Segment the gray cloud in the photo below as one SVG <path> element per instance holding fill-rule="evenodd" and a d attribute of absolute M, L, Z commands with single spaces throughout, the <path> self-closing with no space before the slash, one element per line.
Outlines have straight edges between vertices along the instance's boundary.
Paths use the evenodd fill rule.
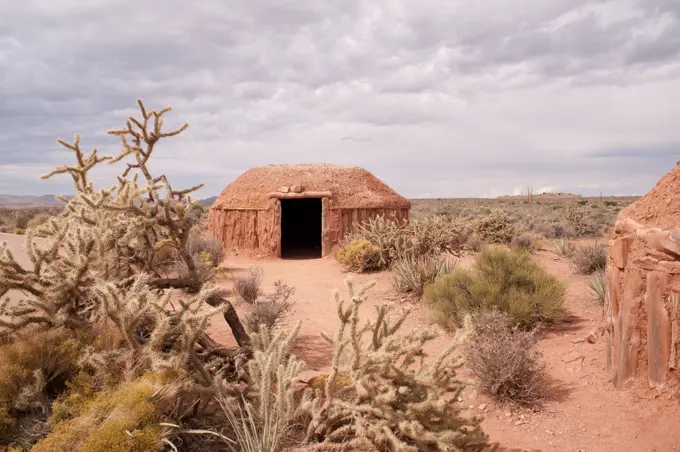
<path fill-rule="evenodd" d="M 246 168 L 269 163 L 325 162 L 366 167 L 407 196 L 476 196 L 507 193 L 528 185 L 597 192 L 643 193 L 675 164 L 680 135 L 673 118 L 680 117 L 680 6 L 676 0 L 529 0 L 518 3 L 507 0 L 400 1 L 258 0 L 247 2 L 208 0 L 197 3 L 168 0 L 161 6 L 127 0 L 26 0 L 3 6 L 0 31 L 0 191 L 14 193 L 64 192 L 70 190 L 69 180 L 38 181 L 38 176 L 69 157 L 54 141 L 81 132 L 84 146 L 117 152 L 117 141 L 104 133 L 123 124 L 141 96 L 150 107 L 174 106 L 169 127 L 188 120 L 190 128 L 180 137 L 161 145 L 153 169 L 167 174 L 179 185 L 207 184 L 201 195 L 214 195 Z M 96 183 L 111 184 L 111 168 L 97 172 Z"/>

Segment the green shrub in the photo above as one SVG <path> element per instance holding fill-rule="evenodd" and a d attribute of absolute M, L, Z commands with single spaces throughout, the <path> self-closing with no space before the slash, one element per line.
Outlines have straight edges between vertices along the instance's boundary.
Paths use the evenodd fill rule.
<path fill-rule="evenodd" d="M 476 219 L 474 226 L 475 231 L 484 242 L 491 243 L 507 243 L 511 241 L 517 233 L 514 223 L 510 215 L 506 211 L 496 210 L 482 217 Z"/>
<path fill-rule="evenodd" d="M 443 256 L 439 256 L 425 255 L 426 256 L 406 257 L 396 261 L 391 268 L 392 273 L 390 279 L 395 290 L 401 293 L 410 293 L 418 297 L 422 296 L 425 287 L 446 274 L 450 273 L 455 267 L 455 262 Z"/>
<path fill-rule="evenodd" d="M 603 305 L 605 301 L 607 289 L 606 285 L 606 281 L 605 272 L 602 270 L 597 270 L 591 277 L 589 281 L 589 286 L 591 290 L 595 296 L 598 302 Z"/>
<path fill-rule="evenodd" d="M 540 351 L 536 349 L 536 330 L 521 331 L 511 326 L 512 320 L 505 314 L 495 310 L 476 316 L 473 320 L 473 336 L 462 349 L 468 367 L 476 379 L 481 393 L 501 402 L 511 402 L 526 406 L 538 405 L 547 395 L 549 388 L 547 366 Z"/>
<path fill-rule="evenodd" d="M 564 284 L 548 273 L 532 260 L 531 254 L 523 250 L 507 250 L 497 247 L 486 247 L 476 258 L 474 265 L 469 269 L 458 268 L 425 288 L 424 296 L 427 303 L 433 308 L 438 322 L 449 329 L 461 326 L 465 315 L 486 311 L 496 308 L 509 314 L 514 324 L 522 328 L 531 328 L 540 323 L 556 323 L 562 320 L 565 312 L 563 306 L 566 289 Z"/>
<path fill-rule="evenodd" d="M 337 256 L 338 261 L 349 271 L 358 272 L 377 270 L 382 267 L 381 260 L 381 253 L 378 247 L 367 240 L 355 239 L 350 241 L 346 245 L 339 249 Z"/>
<path fill-rule="evenodd" d="M 619 204 L 615 201 L 611 201 L 608 200 L 604 201 L 604 205 L 608 207 L 616 206 Z"/>
<path fill-rule="evenodd" d="M 606 266 L 606 245 L 599 244 L 595 244 L 583 245 L 575 247 L 572 254 L 570 255 L 571 261 L 577 272 L 583 274 L 591 274 L 599 270 L 604 270 Z"/>

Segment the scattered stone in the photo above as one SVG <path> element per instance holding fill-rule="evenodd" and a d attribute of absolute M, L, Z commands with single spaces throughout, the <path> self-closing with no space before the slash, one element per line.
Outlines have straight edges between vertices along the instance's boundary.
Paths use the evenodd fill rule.
<path fill-rule="evenodd" d="M 290 187 L 290 191 L 294 193 L 301 193 L 304 191 L 304 187 L 301 185 L 294 185 Z"/>
<path fill-rule="evenodd" d="M 522 425 L 525 424 L 525 421 L 521 420 L 517 420 L 514 424 L 516 426 Z"/>
<path fill-rule="evenodd" d="M 290 187 L 284 186 L 278 189 L 279 192 L 284 193 L 289 193 L 290 189 L 288 188 Z"/>
<path fill-rule="evenodd" d="M 485 410 L 487 407 L 487 405 L 485 404 L 480 404 L 478 407 L 479 410 Z"/>

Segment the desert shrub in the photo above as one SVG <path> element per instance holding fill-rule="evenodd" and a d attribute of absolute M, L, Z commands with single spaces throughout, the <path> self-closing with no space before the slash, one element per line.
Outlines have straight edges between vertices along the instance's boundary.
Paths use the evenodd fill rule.
<path fill-rule="evenodd" d="M 20 235 L 24 235 L 26 234 L 26 230 L 22 228 L 15 228 L 10 231 L 14 234 Z"/>
<path fill-rule="evenodd" d="M 294 306 L 294 303 L 289 300 L 296 290 L 284 282 L 279 280 L 274 283 L 275 288 L 274 292 L 266 296 L 265 299 L 254 302 L 250 313 L 245 316 L 244 323 L 247 329 L 251 332 L 258 333 L 263 325 L 269 329 L 279 326 L 281 322 Z"/>
<path fill-rule="evenodd" d="M 527 406 L 537 405 L 544 399 L 549 390 L 547 366 L 540 351 L 536 349 L 536 330 L 522 331 L 511 326 L 514 321 L 506 314 L 493 310 L 492 311 L 477 315 L 473 321 L 474 329 L 473 337 L 469 339 L 463 348 L 463 353 L 467 365 L 477 381 L 480 392 L 500 402 L 510 402 Z"/>
<path fill-rule="evenodd" d="M 237 292 L 243 300 L 251 304 L 255 303 L 262 293 L 261 287 L 263 276 L 263 269 L 258 266 L 251 266 L 248 271 L 248 275 L 236 278 L 235 283 L 235 288 Z"/>
<path fill-rule="evenodd" d="M 19 336 L 11 343 L 0 346 L 0 445 L 8 443 L 4 441 L 18 440 L 22 433 L 16 430 L 18 419 L 43 412 L 52 394 L 57 393 L 75 370 L 79 353 L 83 347 L 76 337 L 68 331 L 60 329 L 45 331 L 33 331 L 29 334 Z"/>
<path fill-rule="evenodd" d="M 601 269 L 596 271 L 591 277 L 589 281 L 589 287 L 599 303 L 604 304 L 606 298 L 606 294 L 607 290 L 605 272 Z"/>
<path fill-rule="evenodd" d="M 393 286 L 396 291 L 402 293 L 410 293 L 418 297 L 422 296 L 425 286 L 433 282 L 440 277 L 451 272 L 455 267 L 455 262 L 446 257 L 437 255 L 423 255 L 425 256 L 405 257 L 394 262 L 391 268 L 391 274 L 390 279 Z"/>
<path fill-rule="evenodd" d="M 191 232 L 185 246 L 189 254 L 193 256 L 199 256 L 208 263 L 214 267 L 218 266 L 224 258 L 224 249 L 221 243 L 213 236 L 203 231 L 199 227 L 194 227 Z"/>
<path fill-rule="evenodd" d="M 474 225 L 475 231 L 484 242 L 491 243 L 509 243 L 517 233 L 514 223 L 511 217 L 507 212 L 500 210 L 495 210 L 484 216 L 476 219 Z"/>
<path fill-rule="evenodd" d="M 564 219 L 573 235 L 579 237 L 589 235 L 601 233 L 601 227 L 589 220 L 587 209 L 586 210 L 581 207 L 574 206 L 572 205 L 564 210 Z"/>
<path fill-rule="evenodd" d="M 506 313 L 512 318 L 513 324 L 525 329 L 529 329 L 540 323 L 555 323 L 561 321 L 564 315 L 563 305 L 566 289 L 562 283 L 532 260 L 531 254 L 524 250 L 508 250 L 497 247 L 487 247 L 478 256 L 470 269 L 458 268 L 425 288 L 424 299 L 434 310 L 435 316 L 439 323 L 448 328 L 461 326 L 465 315 L 496 309 Z"/>
<path fill-rule="evenodd" d="M 345 267 L 353 263 L 352 257 L 358 261 L 353 268 L 362 268 L 361 264 L 365 259 L 367 263 L 364 270 L 353 270 L 358 271 L 375 270 L 389 268 L 395 260 L 407 257 L 413 257 L 445 252 L 454 255 L 459 255 L 465 243 L 468 233 L 463 222 L 454 218 L 435 215 L 412 221 L 406 224 L 400 224 L 380 216 L 371 219 L 357 227 L 357 231 L 345 239 L 345 243 L 341 249 L 343 255 L 338 254 L 338 259 L 342 262 L 346 262 Z M 374 262 L 377 254 L 378 261 Z"/>
<path fill-rule="evenodd" d="M 563 257 L 569 257 L 574 253 L 575 247 L 574 243 L 568 239 L 564 238 L 559 238 L 551 241 L 552 246 L 554 251 L 558 256 Z"/>
<path fill-rule="evenodd" d="M 355 272 L 363 272 L 377 270 L 381 268 L 381 260 L 380 249 L 367 240 L 353 239 L 341 247 L 338 251 L 337 259 L 347 270 Z"/>
<path fill-rule="evenodd" d="M 70 417 L 53 421 L 49 435 L 37 443 L 32 450 L 36 452 L 64 450 L 95 452 L 114 452 L 159 450 L 162 444 L 160 418 L 156 405 L 165 397 L 158 397 L 170 382 L 163 375 L 149 374 L 133 381 L 122 383 L 114 389 L 94 394 L 91 399 L 79 404 L 77 409 L 73 410 Z"/>
<path fill-rule="evenodd" d="M 534 240 L 533 236 L 527 234 L 523 234 L 512 239 L 510 243 L 510 247 L 513 248 L 523 249 L 528 251 L 532 251 L 534 247 Z"/>
<path fill-rule="evenodd" d="M 549 221 L 543 221 L 533 228 L 534 231 L 538 233 L 547 238 L 560 238 L 571 237 L 573 234 L 569 228 L 563 224 L 561 220 L 553 220 Z"/>
<path fill-rule="evenodd" d="M 34 214 L 30 209 L 16 209 L 11 216 L 11 223 L 15 229 L 20 229 L 24 230 L 27 229 L 29 222 L 33 218 Z"/>
<path fill-rule="evenodd" d="M 583 206 L 588 204 L 588 200 L 580 200 L 576 202 L 578 203 L 576 204 Z"/>
<path fill-rule="evenodd" d="M 46 213 L 40 213 L 30 219 L 27 223 L 26 228 L 33 228 L 37 227 L 46 222 L 52 217 L 50 214 Z"/>
<path fill-rule="evenodd" d="M 478 252 L 482 249 L 483 243 L 481 239 L 478 235 L 474 234 L 470 234 L 465 242 L 465 246 L 470 250 L 474 252 Z"/>
<path fill-rule="evenodd" d="M 479 417 L 466 418 L 462 414 L 463 407 L 457 399 L 465 386 L 455 375 L 460 363 L 453 353 L 455 344 L 430 364 L 425 363 L 424 345 L 439 335 L 435 330 L 410 331 L 403 335 L 396 334 L 408 315 L 408 310 L 393 316 L 390 306 L 383 304 L 377 306 L 377 320 L 365 324 L 360 321 L 358 312 L 372 283 L 356 291 L 351 280 L 347 280 L 349 301 L 342 299 L 336 290 L 335 298 L 340 325 L 334 337 L 322 335 L 333 347 L 331 371 L 323 381 L 323 390 L 308 387 L 303 394 L 301 410 L 307 414 L 305 443 L 323 443 L 328 450 L 342 446 L 347 450 L 406 451 L 447 451 L 454 450 L 481 451 L 488 447 L 488 436 L 482 431 Z"/>
<path fill-rule="evenodd" d="M 604 200 L 604 205 L 608 207 L 616 206 L 619 204 L 615 201 L 606 200 L 605 202 Z"/>
<path fill-rule="evenodd" d="M 575 247 L 570 257 L 571 261 L 577 272 L 584 274 L 591 274 L 599 270 L 603 270 L 606 266 L 606 245 L 595 243 L 597 244 L 588 244 Z"/>

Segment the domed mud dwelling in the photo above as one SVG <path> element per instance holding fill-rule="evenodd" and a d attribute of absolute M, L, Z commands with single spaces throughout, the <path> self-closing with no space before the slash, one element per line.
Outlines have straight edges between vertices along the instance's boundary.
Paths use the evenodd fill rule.
<path fill-rule="evenodd" d="M 679 322 L 680 266 L 680 166 L 676 166 L 657 183 L 656 187 L 643 197 L 620 212 L 607 251 L 607 295 L 604 308 L 604 319 L 607 348 L 606 364 L 613 373 L 613 382 L 617 388 L 631 387 L 636 381 L 648 381 L 649 386 L 676 385 L 680 382 L 678 377 L 680 350 Z"/>
<path fill-rule="evenodd" d="M 368 171 L 355 167 L 345 167 L 326 164 L 307 164 L 303 165 L 271 165 L 248 170 L 224 189 L 209 211 L 208 228 L 228 250 L 254 253 L 278 257 L 321 257 L 330 254 L 343 238 L 359 224 L 373 217 L 382 215 L 395 221 L 404 222 L 409 220 L 410 202 L 398 194 Z"/>

